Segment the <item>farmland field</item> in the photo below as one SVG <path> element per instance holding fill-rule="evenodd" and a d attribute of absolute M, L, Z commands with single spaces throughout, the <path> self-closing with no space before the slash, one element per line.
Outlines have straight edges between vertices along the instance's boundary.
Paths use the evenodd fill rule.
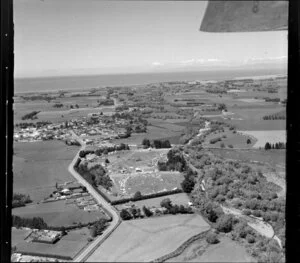
<path fill-rule="evenodd" d="M 165 262 L 256 262 L 254 258 L 253 258 L 247 253 L 245 248 L 237 243 L 226 237 L 220 238 L 220 243 L 212 245 L 207 244 L 205 240 L 201 239 L 194 242 L 188 247 L 184 250 L 182 254 L 176 257 L 170 259 Z"/>
<path fill-rule="evenodd" d="M 271 130 L 265 131 L 261 130 L 257 131 L 251 131 L 253 130 L 249 131 L 239 131 L 242 132 L 244 134 L 252 136 L 256 138 L 257 138 L 257 142 L 252 146 L 255 148 L 264 147 L 267 142 L 274 144 L 278 142 L 286 142 L 286 130 Z"/>
<path fill-rule="evenodd" d="M 14 227 L 12 227 L 11 236 L 12 234 L 12 246 L 14 246 L 24 241 L 24 238 L 25 240 L 27 236 L 31 233 L 31 229 L 26 228 L 18 229 Z"/>
<path fill-rule="evenodd" d="M 257 140 L 251 136 L 244 134 L 234 133 L 231 131 L 224 131 L 226 132 L 222 132 L 215 134 L 209 134 L 209 135 L 205 137 L 205 143 L 202 145 L 205 145 L 209 147 L 221 147 L 221 144 L 224 144 L 225 147 L 228 147 L 228 145 L 233 145 L 234 148 L 251 148 Z M 217 142 L 213 144 L 210 144 L 210 140 L 217 138 L 222 138 L 222 140 Z M 250 144 L 246 144 L 248 139 L 250 139 Z"/>
<path fill-rule="evenodd" d="M 97 211 L 92 211 L 88 212 L 78 208 L 75 204 L 65 204 L 64 199 L 59 201 L 53 202 L 28 205 L 25 207 L 15 208 L 12 210 L 12 214 L 26 218 L 42 217 L 46 223 L 50 226 L 70 226 L 74 224 L 82 223 L 82 224 L 96 221 L 100 218 L 104 218 L 107 216 L 99 210 Z"/>
<path fill-rule="evenodd" d="M 107 262 L 111 261 L 132 262 L 143 262 L 150 261 L 169 253 L 176 249 L 189 238 L 195 235 L 203 232 L 209 229 L 210 227 L 199 215 L 193 214 L 191 215 L 163 216 L 154 218 L 126 221 L 122 222 L 121 224 L 101 246 L 89 257 L 87 261 L 92 262 Z"/>
<path fill-rule="evenodd" d="M 13 168 L 14 174 L 14 192 L 29 194 L 32 200 L 37 202 L 48 196 L 54 191 L 56 182 L 59 184 L 69 181 L 74 181 L 73 176 L 67 171 L 68 167 L 78 150 L 78 146 L 68 146 L 62 142 L 53 140 L 54 141 L 46 141 L 25 143 L 17 142 L 14 143 Z"/>
<path fill-rule="evenodd" d="M 251 161 L 264 162 L 268 163 L 273 166 L 278 165 L 284 165 L 285 163 L 285 159 L 286 151 L 284 150 L 268 150 L 268 154 L 266 154 L 265 150 L 257 150 L 241 151 L 222 149 L 211 149 L 210 151 L 219 156 L 226 159 L 234 159 L 243 161 L 247 162 Z"/>

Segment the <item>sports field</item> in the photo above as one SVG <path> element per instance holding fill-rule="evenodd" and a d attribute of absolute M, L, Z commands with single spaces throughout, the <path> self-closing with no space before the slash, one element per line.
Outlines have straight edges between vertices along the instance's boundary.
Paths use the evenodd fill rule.
<path fill-rule="evenodd" d="M 201 216 L 194 214 L 190 214 L 188 215 L 164 216 L 153 218 L 127 221 L 123 221 L 121 224 L 101 246 L 88 258 L 88 262 L 139 262 L 148 262 L 171 252 L 178 248 L 183 243 L 188 239 L 193 236 L 207 230 L 211 227 L 205 222 Z"/>

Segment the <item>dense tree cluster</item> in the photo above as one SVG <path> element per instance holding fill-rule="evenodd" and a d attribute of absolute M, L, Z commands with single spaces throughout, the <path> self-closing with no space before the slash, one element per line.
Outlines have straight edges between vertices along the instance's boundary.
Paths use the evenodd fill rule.
<path fill-rule="evenodd" d="M 184 174 L 184 179 L 181 184 L 182 190 L 187 193 L 191 193 L 194 188 L 195 183 L 196 179 L 197 173 L 196 171 L 191 170 L 191 168 L 187 168 L 187 170 Z"/>
<path fill-rule="evenodd" d="M 33 111 L 27 114 L 23 115 L 21 119 L 24 120 L 30 119 L 33 120 L 38 118 L 37 115 L 40 111 Z"/>
<path fill-rule="evenodd" d="M 107 228 L 108 224 L 108 220 L 104 218 L 100 218 L 96 223 L 92 225 L 90 229 L 90 233 L 92 237 L 95 237 L 102 234 L 105 229 Z"/>
<path fill-rule="evenodd" d="M 29 198 L 31 197 L 28 195 L 18 193 L 14 193 L 13 195 L 12 202 L 12 208 L 14 208 L 24 206 L 28 203 L 30 203 L 33 201 Z"/>
<path fill-rule="evenodd" d="M 220 141 L 222 141 L 222 137 L 218 137 L 211 139 L 209 142 L 210 144 L 214 144 Z"/>
<path fill-rule="evenodd" d="M 25 227 L 37 229 L 47 229 L 49 228 L 42 218 L 38 217 L 28 218 L 22 218 L 18 216 L 12 215 L 12 226 L 19 228 L 21 227 Z"/>
<path fill-rule="evenodd" d="M 144 148 L 148 148 L 150 147 L 158 149 L 167 148 L 171 148 L 171 145 L 169 140 L 162 140 L 156 139 L 151 142 L 149 139 L 145 138 L 144 140 L 143 138 L 142 144 Z"/>
<path fill-rule="evenodd" d="M 190 195 L 193 202 L 200 210 L 205 217 L 212 222 L 217 223 L 223 223 L 220 218 L 224 216 L 220 204 L 232 206 L 243 211 L 244 215 L 252 215 L 257 217 L 261 217 L 272 225 L 276 233 L 281 233 L 285 227 L 285 201 L 284 197 L 278 197 L 276 192 L 280 190 L 279 186 L 267 181 L 266 177 L 261 173 L 244 164 L 237 161 L 219 159 L 218 157 L 202 152 L 196 151 L 194 152 L 190 151 L 190 161 L 196 168 L 201 169 L 201 173 L 196 176 L 195 181 L 195 186 Z M 201 186 L 203 180 L 205 183 L 205 192 Z M 249 237 L 249 242 L 252 242 L 252 237 Z"/>
<path fill-rule="evenodd" d="M 223 103 L 222 103 L 218 105 L 218 108 L 221 112 L 222 110 L 227 111 L 227 106 Z"/>
<path fill-rule="evenodd" d="M 286 149 L 286 143 L 282 142 L 277 142 L 279 143 L 272 144 L 268 142 L 265 144 L 265 150 L 276 149 Z"/>
<path fill-rule="evenodd" d="M 161 171 L 177 171 L 182 172 L 186 170 L 187 168 L 187 164 L 181 151 L 177 148 L 172 148 L 167 154 L 167 158 L 168 158 L 167 162 L 158 162 L 158 169 Z"/>
<path fill-rule="evenodd" d="M 93 186 L 96 187 L 99 185 L 103 186 L 106 189 L 110 189 L 113 185 L 112 181 L 108 175 L 106 174 L 106 170 L 99 164 L 97 164 L 91 167 L 88 167 L 88 163 L 84 161 L 82 162 L 81 162 L 75 167 L 74 168 L 83 178 Z"/>

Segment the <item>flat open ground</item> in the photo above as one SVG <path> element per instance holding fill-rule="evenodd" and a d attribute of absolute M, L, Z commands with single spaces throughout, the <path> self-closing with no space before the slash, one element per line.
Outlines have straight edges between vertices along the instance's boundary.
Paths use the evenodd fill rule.
<path fill-rule="evenodd" d="M 180 194 L 176 194 L 165 196 L 154 198 L 142 200 L 134 202 L 133 203 L 135 206 L 142 209 L 143 206 L 150 207 L 160 207 L 160 204 L 163 199 L 168 198 L 171 200 L 173 205 L 177 204 L 178 205 L 188 205 L 189 200 L 190 201 L 186 193 L 178 193 Z M 123 205 L 116 205 L 115 207 L 120 210 L 123 208 Z"/>
<path fill-rule="evenodd" d="M 75 204 L 65 204 L 64 199 L 59 201 L 53 202 L 28 205 L 24 207 L 16 208 L 12 209 L 12 214 L 15 215 L 27 218 L 42 217 L 46 223 L 50 226 L 69 226 L 80 223 L 84 224 L 85 223 L 94 222 L 100 218 L 106 218 L 106 214 L 100 211 L 102 210 L 88 212 L 78 208 Z"/>
<path fill-rule="evenodd" d="M 13 168 L 14 176 L 14 192 L 29 194 L 33 201 L 40 201 L 54 191 L 56 182 L 59 184 L 69 181 L 74 181 L 74 177 L 68 172 L 68 167 L 74 157 L 79 149 L 78 146 L 67 146 L 64 142 L 52 140 L 54 141 L 28 142 L 15 142 L 14 145 Z"/>
<path fill-rule="evenodd" d="M 244 130 L 246 131 L 240 131 L 241 133 L 255 137 L 257 140 L 257 141 L 253 146 L 254 148 L 265 147 L 265 144 L 268 142 L 272 144 L 274 144 L 280 142 L 286 142 L 286 130 L 271 130 L 263 131 L 265 130 L 251 131 L 253 130 L 249 131 Z"/>
<path fill-rule="evenodd" d="M 92 262 L 145 262 L 150 261 L 169 253 L 176 249 L 189 238 L 207 230 L 211 227 L 205 222 L 201 216 L 194 214 L 187 215 L 164 216 L 153 218 L 127 221 L 123 221 L 121 224 L 101 246 L 89 257 L 87 261 Z"/>
<path fill-rule="evenodd" d="M 68 259 L 72 259 L 84 248 L 89 244 L 87 240 L 89 236 L 89 232 L 87 228 L 83 228 L 79 230 L 70 231 L 67 235 L 62 237 L 59 241 L 54 244 L 49 244 L 33 242 L 28 242 L 24 241 L 17 244 L 16 248 L 16 252 L 27 254 L 38 255 L 42 256 L 55 257 L 59 256 Z"/>
<path fill-rule="evenodd" d="M 220 243 L 211 245 L 207 243 L 205 239 L 200 239 L 194 242 L 188 247 L 184 250 L 182 254 L 176 257 L 170 259 L 165 262 L 255 262 L 257 261 L 247 253 L 245 248 L 237 243 L 226 237 L 220 238 Z"/>

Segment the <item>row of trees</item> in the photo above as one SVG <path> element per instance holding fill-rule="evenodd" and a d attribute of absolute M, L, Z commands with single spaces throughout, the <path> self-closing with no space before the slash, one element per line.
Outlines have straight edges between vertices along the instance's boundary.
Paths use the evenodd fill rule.
<path fill-rule="evenodd" d="M 144 138 L 142 142 L 142 144 L 144 148 L 148 148 L 150 147 L 158 149 L 165 148 L 171 148 L 171 145 L 169 140 L 162 140 L 156 139 L 151 142 L 149 139 L 145 138 Z"/>
<path fill-rule="evenodd" d="M 265 144 L 265 150 L 276 149 L 286 149 L 286 143 L 282 142 L 277 142 L 279 143 L 272 144 L 268 142 Z"/>
<path fill-rule="evenodd" d="M 21 129 L 32 128 L 30 127 L 36 128 L 38 129 L 50 124 L 52 124 L 52 122 L 46 121 L 39 121 L 35 123 L 28 122 L 18 123 L 14 126 L 21 128 Z"/>
<path fill-rule="evenodd" d="M 265 101 L 268 102 L 280 102 L 280 98 L 265 98 Z"/>
<path fill-rule="evenodd" d="M 56 103 L 52 106 L 55 108 L 62 108 L 64 105 L 61 103 Z"/>
<path fill-rule="evenodd" d="M 93 153 L 97 155 L 97 156 L 101 156 L 102 154 L 106 155 L 111 152 L 118 151 L 126 150 L 130 150 L 129 146 L 128 144 L 120 143 L 122 144 L 111 146 L 106 147 L 101 147 L 95 150 L 81 150 L 79 153 L 79 157 L 83 158 L 88 154 L 93 154 Z"/>
<path fill-rule="evenodd" d="M 52 100 L 56 99 L 56 97 L 52 97 L 47 95 L 34 95 L 30 96 L 21 96 L 21 98 L 28 101 L 43 100 L 47 101 L 48 103 Z"/>
<path fill-rule="evenodd" d="M 286 119 L 286 115 L 284 114 L 271 114 L 273 115 L 269 115 L 263 116 L 263 120 L 284 120 Z"/>
<path fill-rule="evenodd" d="M 192 208 L 188 206 L 189 207 L 186 207 L 182 205 L 176 205 L 178 204 L 173 205 L 171 200 L 169 199 L 171 198 L 166 198 L 162 200 L 160 204 L 161 207 L 166 209 L 166 214 L 174 214 L 172 215 L 179 213 L 184 214 L 189 213 L 193 213 Z"/>
<path fill-rule="evenodd" d="M 168 198 L 166 198 L 161 201 L 160 206 L 163 208 L 165 208 L 164 212 L 162 212 L 157 208 L 155 212 L 155 214 L 162 214 L 160 213 L 167 214 L 172 214 L 174 215 L 180 213 L 182 214 L 193 213 L 191 207 L 186 207 L 182 205 L 176 205 L 178 204 L 173 205 L 171 200 Z M 120 213 L 121 218 L 124 220 L 129 220 L 139 218 L 143 218 L 144 216 L 149 217 L 153 216 L 154 214 L 148 207 L 144 206 L 143 205 L 142 210 L 139 208 L 133 207 L 126 209 L 122 209 Z"/>

